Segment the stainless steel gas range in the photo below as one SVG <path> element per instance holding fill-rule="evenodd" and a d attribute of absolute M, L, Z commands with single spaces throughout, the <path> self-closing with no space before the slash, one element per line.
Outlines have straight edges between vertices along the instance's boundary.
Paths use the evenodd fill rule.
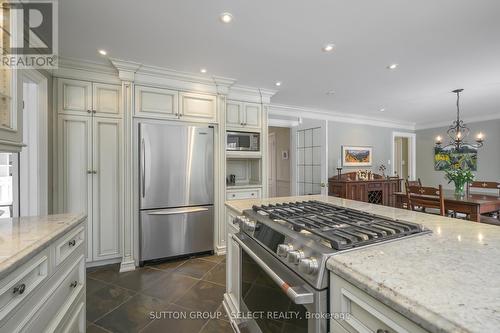
<path fill-rule="evenodd" d="M 307 201 L 254 207 L 244 211 L 244 215 L 234 218 L 240 227 L 240 231 L 232 236 L 232 241 L 238 249 L 236 254 L 232 255 L 230 266 L 239 270 L 237 277 L 240 297 L 238 319 L 234 321 L 239 332 L 305 332 L 324 333 L 329 331 L 328 324 L 329 318 L 336 309 L 329 309 L 329 281 L 326 263 L 329 257 L 340 252 L 430 232 L 418 224 L 392 219 L 318 201 Z"/>

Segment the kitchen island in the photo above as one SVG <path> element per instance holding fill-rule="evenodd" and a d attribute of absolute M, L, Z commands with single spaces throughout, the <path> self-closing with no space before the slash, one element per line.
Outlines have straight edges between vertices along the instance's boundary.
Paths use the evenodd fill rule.
<path fill-rule="evenodd" d="M 331 320 L 330 326 L 331 332 L 360 332 L 371 331 L 392 332 L 500 332 L 500 284 L 498 280 L 500 273 L 500 228 L 492 226 L 405 210 L 331 197 L 316 196 L 251 200 L 239 200 L 227 202 L 228 213 L 239 214 L 254 205 L 307 200 L 317 200 L 382 216 L 422 224 L 433 233 L 378 244 L 336 254 L 328 258 L 327 267 L 330 271 L 330 312 L 350 312 L 350 318 L 346 320 Z"/>
<path fill-rule="evenodd" d="M 82 214 L 63 214 L 38 217 L 4 218 L 0 220 L 0 332 L 13 332 L 24 331 L 28 332 L 57 331 L 85 332 L 85 320 L 85 230 L 86 216 Z"/>

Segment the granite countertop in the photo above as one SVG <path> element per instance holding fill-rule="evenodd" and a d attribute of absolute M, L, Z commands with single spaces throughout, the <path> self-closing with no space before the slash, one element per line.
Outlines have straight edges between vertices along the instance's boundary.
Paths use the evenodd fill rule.
<path fill-rule="evenodd" d="M 445 332 L 500 332 L 500 227 L 387 207 L 331 197 L 319 196 L 278 198 L 268 200 L 241 200 L 226 202 L 227 206 L 239 212 L 250 207 L 254 204 L 305 200 L 319 200 L 392 218 L 419 223 L 432 230 L 433 233 L 345 252 L 332 256 L 327 263 L 328 269 L 350 282 L 430 332 L 440 333 Z"/>
<path fill-rule="evenodd" d="M 0 280 L 18 267 L 33 257 L 49 245 L 56 239 L 86 219 L 86 215 L 82 214 L 62 214 L 58 215 L 53 215 L 36 217 L 4 218 L 0 219 Z"/>

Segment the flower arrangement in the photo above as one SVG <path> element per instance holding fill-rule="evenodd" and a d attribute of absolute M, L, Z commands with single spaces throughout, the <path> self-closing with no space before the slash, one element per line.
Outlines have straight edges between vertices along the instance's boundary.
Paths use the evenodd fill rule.
<path fill-rule="evenodd" d="M 470 182 L 474 181 L 474 176 L 472 172 L 469 168 L 463 168 L 458 164 L 453 164 L 444 170 L 445 174 L 445 177 L 448 181 L 448 183 L 454 182 L 455 188 L 455 194 L 463 196 L 465 191 L 465 185 Z"/>

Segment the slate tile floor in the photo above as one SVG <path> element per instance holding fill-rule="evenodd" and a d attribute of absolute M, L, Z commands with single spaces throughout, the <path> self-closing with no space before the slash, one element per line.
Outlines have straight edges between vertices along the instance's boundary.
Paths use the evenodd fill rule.
<path fill-rule="evenodd" d="M 225 257 L 212 255 L 173 261 L 143 267 L 131 272 L 119 274 L 119 265 L 111 265 L 87 270 L 87 333 L 126 332 L 211 333 L 231 333 L 232 329 L 225 315 L 218 319 L 178 319 L 163 317 L 150 319 L 151 311 L 160 315 L 160 311 L 179 311 L 188 314 L 198 311 L 207 311 L 213 314 L 218 312 L 224 313 L 221 303 L 225 287 Z"/>

